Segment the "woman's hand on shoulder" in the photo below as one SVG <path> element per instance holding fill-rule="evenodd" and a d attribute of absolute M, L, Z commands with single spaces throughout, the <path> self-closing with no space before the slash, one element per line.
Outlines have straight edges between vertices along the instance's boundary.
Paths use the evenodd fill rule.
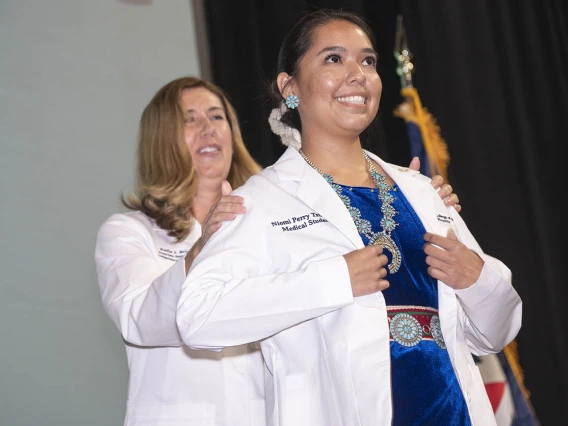
<path fill-rule="evenodd" d="M 230 195 L 232 192 L 232 188 L 229 182 L 225 180 L 222 184 L 222 196 L 211 208 L 202 225 L 202 234 L 200 239 L 203 246 L 213 233 L 217 231 L 225 221 L 233 221 L 237 216 L 237 214 L 242 214 L 246 212 L 246 208 L 243 204 L 244 200 L 241 196 Z"/>
<path fill-rule="evenodd" d="M 453 189 L 450 184 L 444 183 L 444 178 L 440 175 L 434 175 L 431 180 L 431 184 L 435 189 L 439 189 L 438 193 L 444 202 L 445 206 L 453 206 L 457 212 L 460 212 L 462 207 L 459 203 L 459 199 L 457 194 L 453 193 Z M 418 157 L 414 157 L 410 163 L 409 168 L 418 172 L 420 168 L 420 161 Z"/>
<path fill-rule="evenodd" d="M 212 234 L 220 228 L 223 222 L 234 220 L 238 214 L 242 214 L 246 212 L 246 208 L 243 204 L 244 200 L 241 196 L 230 195 L 232 192 L 232 188 L 229 182 L 225 180 L 222 184 L 222 196 L 211 208 L 202 225 L 202 234 L 187 254 L 185 259 L 186 273 L 188 272 L 192 262 L 199 253 Z"/>

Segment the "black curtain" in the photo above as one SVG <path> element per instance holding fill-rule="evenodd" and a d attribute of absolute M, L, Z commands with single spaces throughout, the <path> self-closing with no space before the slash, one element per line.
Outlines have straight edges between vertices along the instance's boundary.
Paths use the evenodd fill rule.
<path fill-rule="evenodd" d="M 462 215 L 486 252 L 504 261 L 513 271 L 513 283 L 523 299 L 523 326 L 517 338 L 521 366 L 536 414 L 543 425 L 553 425 L 563 418 L 568 400 L 568 315 L 563 306 L 568 294 L 561 272 L 560 250 L 562 190 L 560 184 L 564 146 L 568 140 L 568 5 L 561 0 L 472 0 L 465 2 L 450 0 L 327 1 L 217 0 L 206 3 L 207 26 L 211 49 L 213 80 L 227 91 L 239 114 L 247 147 L 263 166 L 271 165 L 285 149 L 268 127 L 269 105 L 265 101 L 266 83 L 273 76 L 279 46 L 287 31 L 304 11 L 319 7 L 339 7 L 357 12 L 368 20 L 378 39 L 379 70 L 384 86 L 380 109 L 380 127 L 370 149 L 389 161 L 405 165 L 411 160 L 404 122 L 392 115 L 393 108 L 401 101 L 399 77 L 395 73 L 396 63 L 393 53 L 396 19 L 398 12 L 403 15 L 415 67 L 414 81 L 423 103 L 437 119 L 450 153 L 449 180 L 458 194 L 463 207 Z"/>

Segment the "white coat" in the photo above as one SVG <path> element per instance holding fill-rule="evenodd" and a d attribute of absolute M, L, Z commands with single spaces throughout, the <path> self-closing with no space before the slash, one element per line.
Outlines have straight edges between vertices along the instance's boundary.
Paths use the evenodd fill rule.
<path fill-rule="evenodd" d="M 328 183 L 306 163 L 295 149 L 290 147 L 275 164 L 252 178 L 234 193 L 244 197 L 247 213 L 228 223 L 215 233 L 195 260 L 184 284 L 178 307 L 177 322 L 183 340 L 188 346 L 211 349 L 260 340 L 265 361 L 272 374 L 273 391 L 268 394 L 268 424 L 276 426 L 371 426 L 392 424 L 389 336 L 385 300 L 380 292 L 368 296 L 353 298 L 344 254 L 364 246 L 348 211 Z M 453 228 L 458 238 L 482 257 L 485 263 L 478 281 L 468 289 L 457 291 L 438 281 L 440 321 L 449 356 L 469 410 L 473 425 L 480 426 L 496 425 L 494 416 L 480 373 L 470 354 L 483 355 L 500 351 L 517 335 L 521 322 L 521 300 L 511 284 L 511 271 L 502 263 L 484 253 L 455 209 L 446 207 L 427 179 L 413 170 L 388 164 L 369 153 L 400 187 L 428 231 L 446 235 L 449 227 Z"/>
<path fill-rule="evenodd" d="M 201 226 L 197 223 L 185 241 L 178 243 L 143 213 L 112 214 L 100 227 L 96 241 L 95 258 L 101 297 L 106 311 L 120 331 L 125 343 L 129 369 L 128 398 L 124 426 L 225 426 L 242 425 L 265 426 L 264 379 L 264 366 L 260 350 L 252 344 L 229 348 L 221 352 L 195 351 L 184 346 L 175 321 L 177 303 L 185 277 L 184 256 L 201 234 Z"/>

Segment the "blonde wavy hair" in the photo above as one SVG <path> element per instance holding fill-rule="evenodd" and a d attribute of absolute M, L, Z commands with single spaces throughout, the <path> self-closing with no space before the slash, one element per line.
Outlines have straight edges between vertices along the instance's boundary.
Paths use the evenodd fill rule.
<path fill-rule="evenodd" d="M 241 133 L 236 112 L 224 91 L 213 83 L 194 77 L 182 77 L 168 83 L 157 92 L 144 110 L 139 123 L 137 157 L 137 180 L 135 189 L 126 199 L 121 195 L 121 202 L 130 210 L 138 210 L 155 220 L 159 227 L 165 230 L 179 242 L 184 240 L 189 234 L 194 224 L 192 204 L 197 191 L 197 178 L 189 150 L 184 140 L 184 106 L 181 99 L 183 89 L 203 87 L 217 96 L 221 100 L 227 115 L 232 134 L 233 146 L 233 155 L 230 169 L 227 179 L 233 188 L 239 187 L 251 176 L 259 172 L 261 168 L 246 149 Z"/>

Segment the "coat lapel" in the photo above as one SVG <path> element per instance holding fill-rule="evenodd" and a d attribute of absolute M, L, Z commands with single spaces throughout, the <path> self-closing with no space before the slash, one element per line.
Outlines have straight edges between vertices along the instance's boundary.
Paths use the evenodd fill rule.
<path fill-rule="evenodd" d="M 281 181 L 292 181 L 297 183 L 297 186 L 288 187 L 290 192 L 295 191 L 293 195 L 311 208 L 316 212 L 320 214 L 349 239 L 355 248 L 361 248 L 364 246 L 357 229 L 348 211 L 333 189 L 318 172 L 309 165 L 294 148 L 289 147 L 279 160 L 273 166 Z"/>
<path fill-rule="evenodd" d="M 429 212 L 433 211 L 434 207 L 432 198 L 432 194 L 430 190 L 430 184 L 427 177 L 420 178 L 420 173 L 411 169 L 391 164 L 384 161 L 372 153 L 368 152 L 369 157 L 379 164 L 385 171 L 396 183 L 400 189 L 405 195 L 409 202 L 421 219 L 427 217 Z"/>

